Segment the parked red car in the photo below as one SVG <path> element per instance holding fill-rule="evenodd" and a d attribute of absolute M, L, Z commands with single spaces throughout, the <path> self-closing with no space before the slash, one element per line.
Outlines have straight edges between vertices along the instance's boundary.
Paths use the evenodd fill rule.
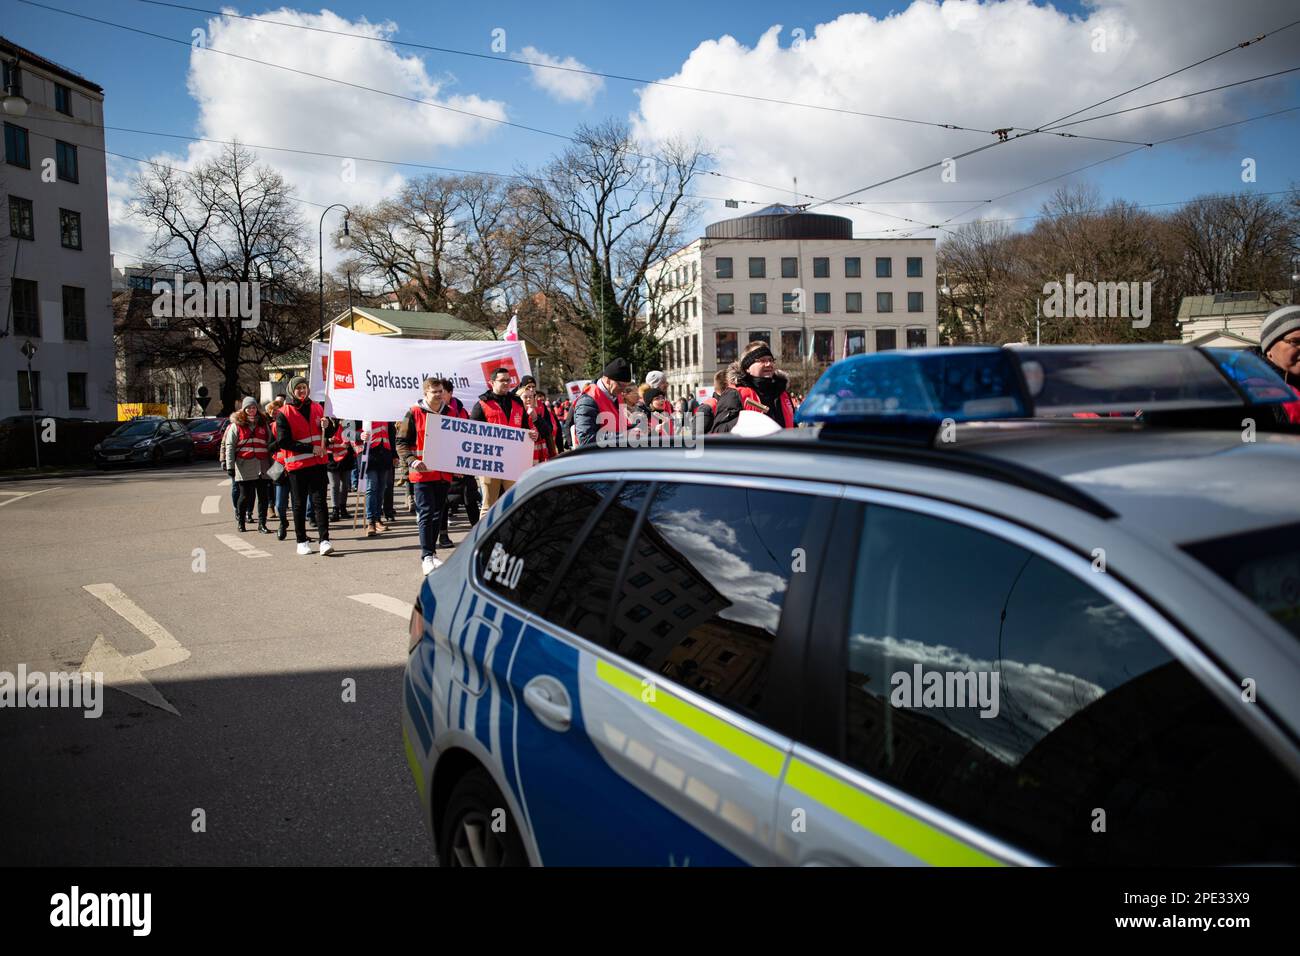
<path fill-rule="evenodd" d="M 209 417 L 196 419 L 187 426 L 194 443 L 193 453 L 195 458 L 215 460 L 219 458 L 221 441 L 230 423 L 228 418 Z"/>

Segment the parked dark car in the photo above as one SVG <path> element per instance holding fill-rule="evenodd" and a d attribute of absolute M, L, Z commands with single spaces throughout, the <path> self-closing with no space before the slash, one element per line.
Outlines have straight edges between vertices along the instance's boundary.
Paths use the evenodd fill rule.
<path fill-rule="evenodd" d="M 219 458 L 221 443 L 230 422 L 229 418 L 208 417 L 191 420 L 186 427 L 194 443 L 193 454 L 195 458 L 215 460 Z"/>
<path fill-rule="evenodd" d="M 194 453 L 194 441 L 180 422 L 154 417 L 138 417 L 121 425 L 94 448 L 94 458 L 97 467 L 103 468 L 113 464 L 160 464 L 166 460 L 192 461 Z"/>

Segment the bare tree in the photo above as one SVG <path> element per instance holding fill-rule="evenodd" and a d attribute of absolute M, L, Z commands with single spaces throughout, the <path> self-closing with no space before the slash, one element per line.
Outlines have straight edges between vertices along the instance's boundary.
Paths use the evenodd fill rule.
<path fill-rule="evenodd" d="M 1171 223 L 1183 247 L 1182 263 L 1191 289 L 1200 294 L 1240 291 L 1269 292 L 1288 288 L 1296 248 L 1297 226 L 1300 221 L 1300 194 L 1295 194 L 1286 202 L 1267 197 L 1242 193 L 1237 195 L 1207 198 L 1187 205 L 1171 216 Z"/>
<path fill-rule="evenodd" d="M 293 202 L 292 189 L 277 171 L 257 164 L 255 154 L 235 143 L 191 172 L 153 165 L 135 179 L 132 214 L 154 229 L 149 255 L 155 263 L 206 289 L 213 283 L 258 283 L 260 294 L 258 322 L 253 324 L 241 315 L 221 315 L 208 308 L 181 307 L 181 289 L 171 299 L 175 305 L 164 327 L 155 329 L 151 346 L 159 362 L 183 365 L 198 361 L 209 361 L 220 377 L 221 414 L 231 412 L 238 397 L 241 369 L 258 369 L 269 360 L 301 347 L 313 322 L 310 300 L 302 294 L 307 276 L 304 264 L 305 227 Z"/>

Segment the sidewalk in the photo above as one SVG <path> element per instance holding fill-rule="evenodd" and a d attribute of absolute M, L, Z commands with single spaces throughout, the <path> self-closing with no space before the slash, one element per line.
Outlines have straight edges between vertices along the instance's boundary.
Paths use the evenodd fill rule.
<path fill-rule="evenodd" d="M 94 468 L 89 469 L 73 468 L 64 466 L 42 467 L 39 472 L 34 468 L 29 468 L 0 471 L 0 483 L 21 481 L 92 476 L 105 474 L 105 472 Z"/>

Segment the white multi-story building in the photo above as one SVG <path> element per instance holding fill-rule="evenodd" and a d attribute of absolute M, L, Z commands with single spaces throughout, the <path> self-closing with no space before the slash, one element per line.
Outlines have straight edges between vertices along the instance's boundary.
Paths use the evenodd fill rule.
<path fill-rule="evenodd" d="M 761 339 L 769 344 L 780 368 L 809 380 L 830 363 L 847 355 L 938 344 L 934 239 L 853 239 L 851 219 L 812 213 L 795 207 L 769 206 L 749 215 L 713 223 L 701 237 L 654 264 L 647 274 L 652 293 L 650 306 L 665 331 L 664 369 L 672 398 L 690 397 L 698 386 L 711 387 L 715 371 L 736 359 L 750 341 Z"/>
<path fill-rule="evenodd" d="M 0 37 L 4 92 L 4 161 L 0 168 L 0 193 L 10 221 L 0 242 L 0 394 L 0 419 L 33 410 L 39 415 L 106 420 L 116 419 L 115 365 L 107 193 L 103 130 L 103 92 L 100 86 Z M 30 382 L 22 348 L 27 341 L 36 348 Z"/>

